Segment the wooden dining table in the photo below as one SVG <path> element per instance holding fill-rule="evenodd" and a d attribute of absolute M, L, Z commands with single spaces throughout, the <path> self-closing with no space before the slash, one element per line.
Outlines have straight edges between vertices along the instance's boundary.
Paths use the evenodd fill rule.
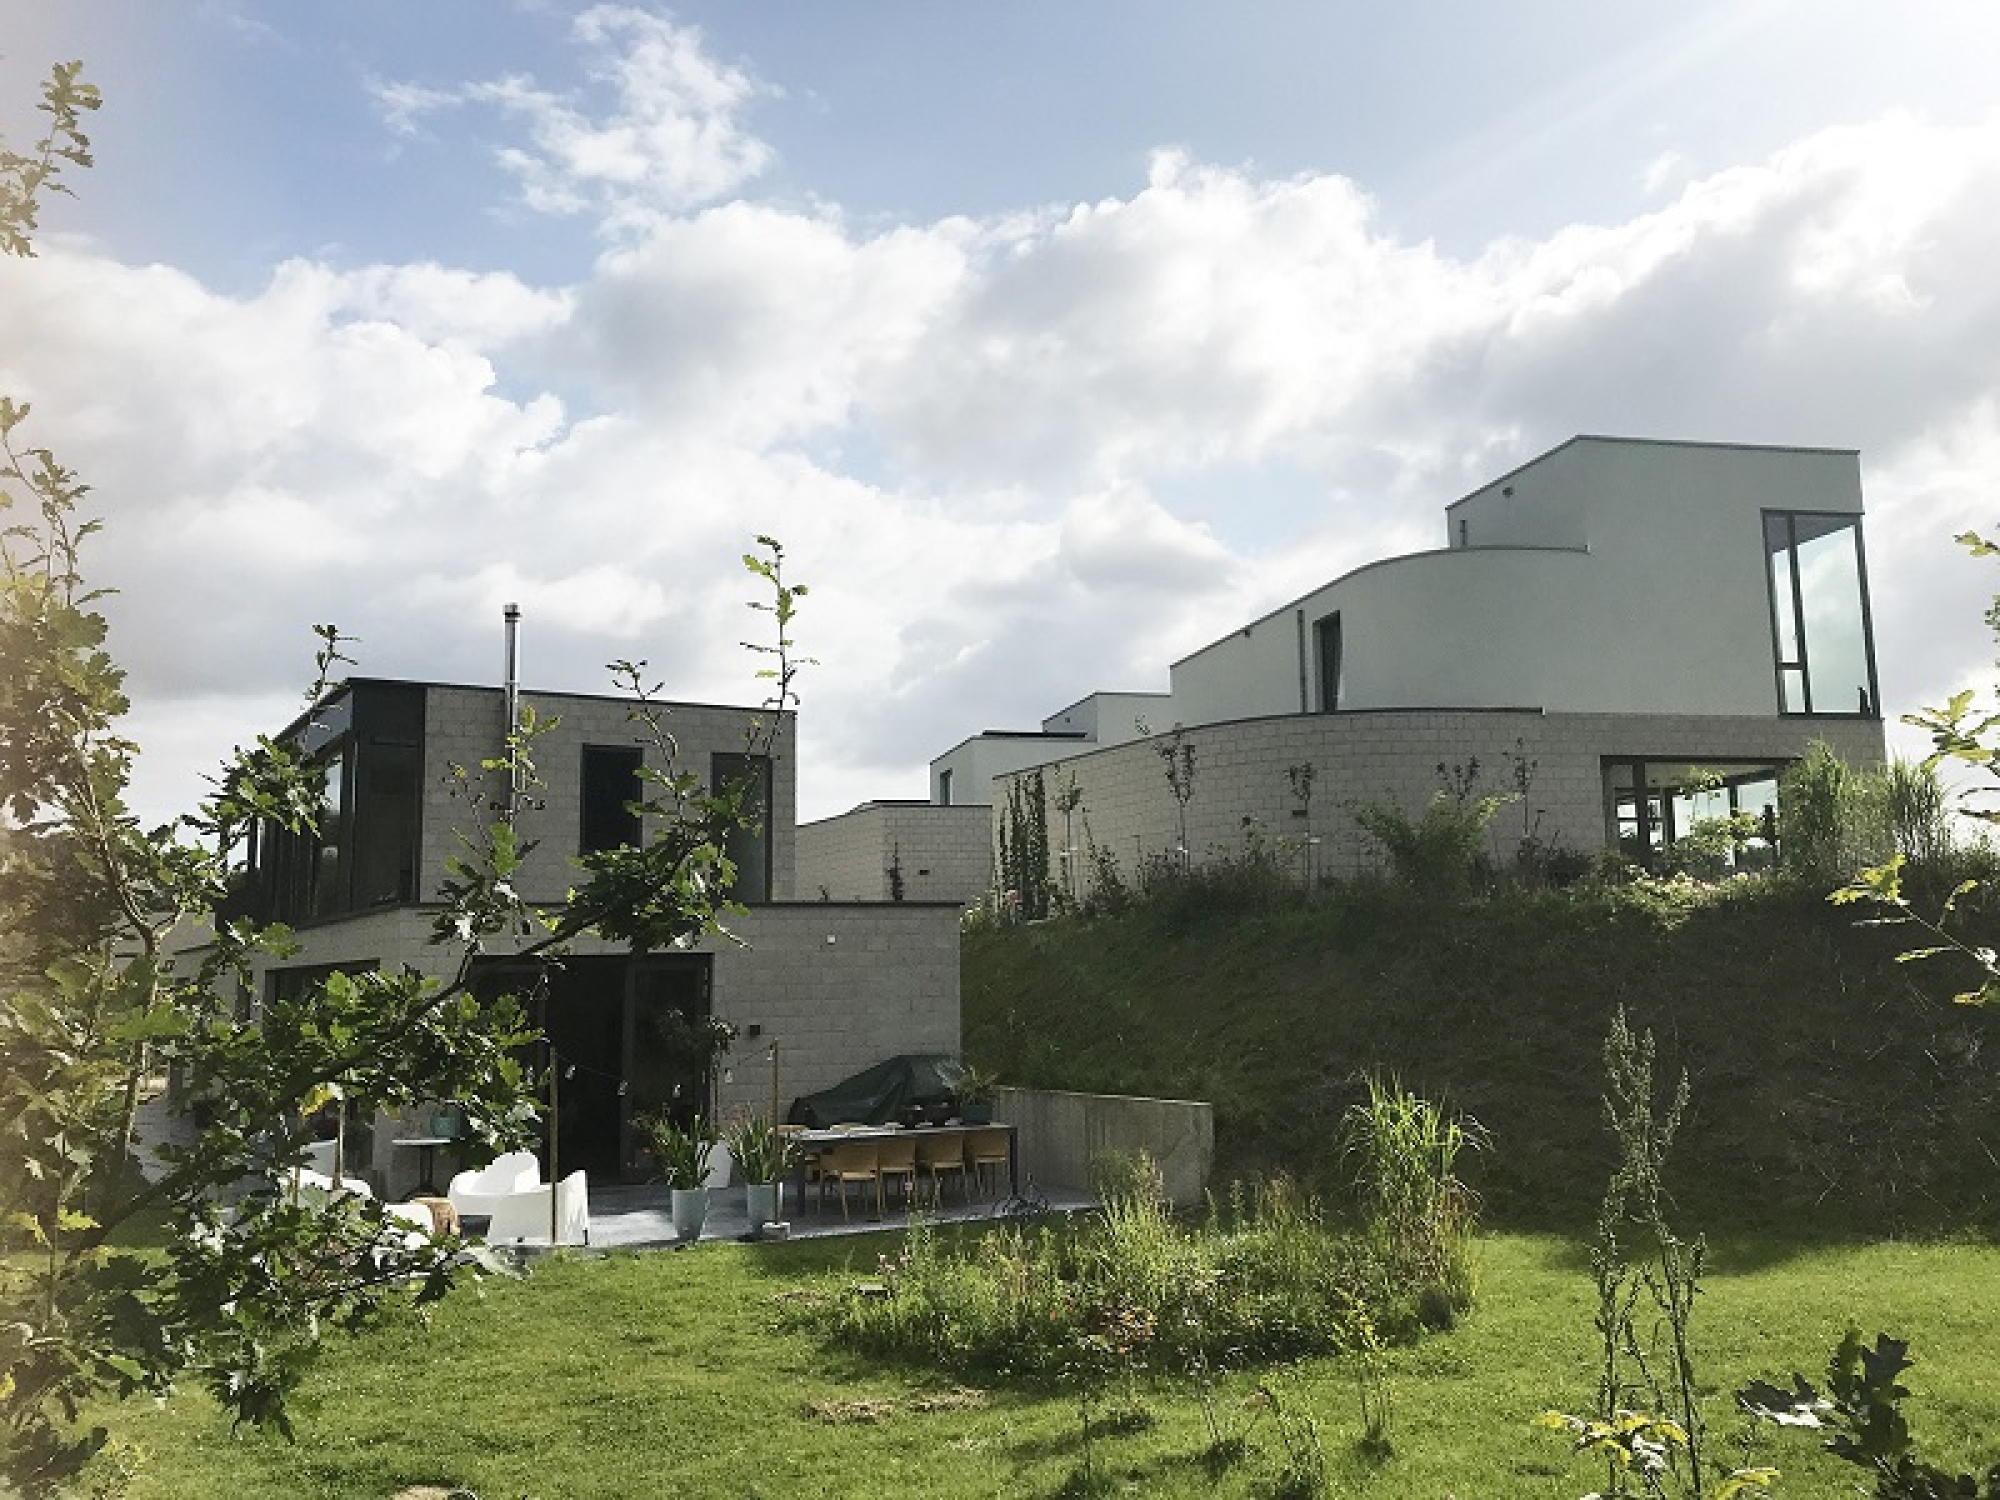
<path fill-rule="evenodd" d="M 961 1141 L 968 1133 L 998 1130 L 1006 1131 L 1008 1146 L 1008 1183 L 1010 1196 L 1019 1192 L 1018 1169 L 1019 1142 L 1017 1126 L 996 1121 L 978 1125 L 960 1124 L 902 1127 L 883 1125 L 862 1126 L 850 1129 L 811 1129 L 788 1132 L 793 1154 L 792 1183 L 792 1201 L 802 1214 L 806 1203 L 808 1158 L 820 1148 L 857 1140 L 874 1140 L 912 1137 L 920 1139 L 955 1138 Z"/>

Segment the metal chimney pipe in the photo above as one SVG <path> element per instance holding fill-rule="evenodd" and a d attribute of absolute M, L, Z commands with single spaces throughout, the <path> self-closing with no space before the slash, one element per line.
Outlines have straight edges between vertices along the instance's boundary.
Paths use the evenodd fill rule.
<path fill-rule="evenodd" d="M 521 613 L 517 603 L 509 603 L 504 606 L 505 636 L 504 688 L 505 694 L 505 720 L 507 733 L 511 736 L 518 727 L 519 689 L 519 632 Z"/>
<path fill-rule="evenodd" d="M 502 748 L 508 762 L 510 780 L 507 817 L 510 823 L 520 792 L 519 763 L 512 741 L 520 727 L 519 706 L 519 633 L 521 612 L 517 602 L 504 605 L 503 615 L 505 626 L 504 701 L 505 741 Z"/>

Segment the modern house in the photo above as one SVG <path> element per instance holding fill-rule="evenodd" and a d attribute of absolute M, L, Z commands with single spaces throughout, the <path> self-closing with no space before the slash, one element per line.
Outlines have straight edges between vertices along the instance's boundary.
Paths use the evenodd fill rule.
<path fill-rule="evenodd" d="M 770 1110 L 896 1053 L 959 1050 L 958 908 L 955 903 L 797 901 L 794 876 L 796 780 L 791 717 L 786 714 L 772 754 L 746 749 L 753 709 L 672 702 L 659 706 L 678 748 L 677 765 L 713 787 L 749 779 L 765 815 L 727 849 L 738 870 L 733 895 L 749 909 L 728 923 L 741 942 L 642 954 L 590 938 L 539 982 L 503 949 L 479 960 L 478 984 L 532 994 L 533 1016 L 563 1061 L 559 1126 L 562 1163 L 611 1181 L 641 1169 L 635 1120 L 644 1114 L 698 1108 L 703 1082 L 677 1061 L 672 1039 L 712 1016 L 734 1024 L 739 1037 L 722 1062 L 722 1110 Z M 298 952 L 262 963 L 245 1005 L 336 972 L 395 966 L 441 975 L 454 971 L 460 952 L 431 943 L 437 889 L 461 836 L 495 818 L 496 788 L 477 769 L 503 752 L 511 694 L 503 688 L 357 678 L 340 685 L 278 737 L 311 757 L 325 778 L 321 829 L 314 838 L 261 829 L 245 868 L 236 909 L 295 927 Z M 659 766 L 664 754 L 623 697 L 533 693 L 522 696 L 552 728 L 533 742 L 539 784 L 517 817 L 520 839 L 535 842 L 516 885 L 529 901 L 554 905 L 577 880 L 576 855 L 641 840 L 649 832 L 633 809 L 642 764 Z M 424 1121 L 381 1120 L 351 1162 L 397 1190 L 416 1176 L 418 1161 L 394 1139 L 431 1134 Z"/>
<path fill-rule="evenodd" d="M 1879 761 L 1885 752 L 1867 586 L 1858 457 L 1854 451 L 1578 436 L 1447 506 L 1442 548 L 1373 562 L 1267 613 L 1171 666 L 1169 693 L 1145 699 L 1151 738 L 1127 732 L 1132 717 L 1086 711 L 1106 694 L 1048 720 L 1041 735 L 1007 737 L 1004 765 L 970 739 L 932 763 L 934 802 L 1002 801 L 1007 777 L 1042 766 L 1047 787 L 1074 785 L 1092 843 L 1125 864 L 1161 853 L 1190 857 L 1242 849 L 1247 836 L 1283 843 L 1304 874 L 1358 872 L 1374 858 L 1346 804 L 1393 802 L 1414 813 L 1450 778 L 1521 797 L 1496 824 L 1496 853 L 1525 838 L 1582 852 L 1612 845 L 1649 860 L 1706 817 L 1774 806 L 1779 772 L 1818 739 L 1855 764 Z M 1194 765 L 1184 807 L 1170 790 L 1159 753 L 1176 730 Z M 1055 876 L 1080 890 L 1085 849 L 1063 846 Z M 1084 826 L 1074 819 L 1065 837 L 1080 845 Z"/>

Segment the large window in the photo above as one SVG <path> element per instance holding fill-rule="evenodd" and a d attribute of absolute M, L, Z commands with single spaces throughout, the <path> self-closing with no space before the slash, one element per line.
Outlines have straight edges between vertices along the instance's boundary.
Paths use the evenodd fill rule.
<path fill-rule="evenodd" d="M 641 841 L 641 818 L 635 807 L 643 792 L 639 776 L 643 754 L 637 747 L 584 745 L 581 754 L 581 813 L 580 852 L 587 854 L 616 848 L 637 846 Z"/>
<path fill-rule="evenodd" d="M 421 686 L 364 682 L 315 712 L 289 739 L 290 747 L 310 757 L 321 791 L 313 830 L 290 830 L 267 820 L 253 832 L 241 891 L 232 898 L 225 915 L 248 914 L 293 924 L 416 899 L 419 884 L 424 698 Z"/>
<path fill-rule="evenodd" d="M 1768 563 L 1779 704 L 1784 714 L 1879 716 L 1860 518 L 1851 514 L 1773 511 L 1764 513 L 1764 540 Z"/>
<path fill-rule="evenodd" d="M 1774 860 L 1778 780 L 1783 767 L 1777 763 L 1624 758 L 1609 758 L 1603 762 L 1608 830 L 1614 845 L 1629 858 L 1652 869 L 1668 864 L 1715 874 L 1766 867 Z"/>
<path fill-rule="evenodd" d="M 772 763 L 768 756 L 717 752 L 711 759 L 711 788 L 718 793 L 739 787 L 743 793 L 741 808 L 745 822 L 730 834 L 724 851 L 737 870 L 731 893 L 740 902 L 769 902 L 772 890 L 772 866 L 769 810 L 772 798 Z"/>

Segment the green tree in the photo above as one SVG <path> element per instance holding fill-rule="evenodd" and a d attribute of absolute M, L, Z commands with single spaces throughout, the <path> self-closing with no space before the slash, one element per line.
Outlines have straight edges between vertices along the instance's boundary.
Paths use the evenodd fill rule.
<path fill-rule="evenodd" d="M 313 1113 L 335 1099 L 367 1111 L 447 1097 L 463 1102 L 470 1129 L 503 1145 L 524 1143 L 536 1120 L 535 1085 L 517 1059 L 529 1036 L 517 1001 L 478 1002 L 467 985 L 473 957 L 490 948 L 552 958 L 586 932 L 643 950 L 714 934 L 730 907 L 727 837 L 753 815 L 749 787 L 707 788 L 678 766 L 639 664 L 615 664 L 663 751 L 645 790 L 650 842 L 591 856 L 562 906 L 533 910 L 514 890 L 523 855 L 511 797 L 451 864 L 435 936 L 461 955 L 452 978 L 406 972 L 342 975 L 245 1020 L 227 1000 L 259 955 L 288 951 L 283 928 L 213 918 L 230 890 L 230 854 L 256 826 L 309 832 L 320 812 L 320 776 L 288 746 L 262 738 L 233 755 L 196 813 L 148 830 L 125 801 L 137 747 L 119 730 L 128 700 L 81 554 L 100 523 L 83 512 L 88 488 L 48 450 L 26 442 L 27 406 L 0 398 L 0 694 L 0 1487 L 34 1498 L 64 1489 L 106 1440 L 85 1414 L 103 1402 L 199 1381 L 239 1420 L 288 1430 L 287 1405 L 326 1330 L 361 1328 L 396 1304 L 429 1301 L 496 1262 L 452 1238 L 411 1236 L 371 1201 L 340 1195 L 324 1206 L 261 1192 L 221 1205 L 243 1181 L 271 1181 L 299 1158 Z M 83 119 L 99 102 L 75 64 L 61 65 L 43 87 L 46 134 L 27 154 L 0 149 L 0 250 L 31 256 L 38 211 L 67 169 L 91 164 Z M 782 548 L 766 539 L 745 564 L 772 589 L 772 713 L 747 732 L 767 750 L 793 697 L 790 626 L 801 589 L 784 583 Z M 200 1138 L 136 1169 L 133 1127 L 142 1095 L 171 1066 L 203 1113 Z M 532 740 L 550 726 L 526 716 L 482 772 L 505 774 L 516 795 L 532 785 Z M 310 701 L 318 702 L 345 660 L 339 632 L 323 625 Z M 206 923 L 211 940 L 190 949 L 172 935 Z"/>
<path fill-rule="evenodd" d="M 1990 922 L 1996 899 L 2000 897 L 2000 880 L 1981 875 L 1959 881 L 1930 910 L 1920 909 L 1905 881 L 1907 861 L 1921 850 L 1905 844 L 1882 863 L 1865 869 L 1828 898 L 1838 904 L 1867 903 L 1881 910 L 1884 924 L 1913 926 L 1926 936 L 1924 944 L 1899 955 L 1906 962 L 1945 957 L 1971 976 L 1973 985 L 1954 994 L 1957 1003 L 2000 1007 L 2000 957 L 1989 933 L 1972 924 Z M 1923 764 L 1927 770 L 1948 764 L 1975 769 L 1991 780 L 2000 780 L 2000 702 L 1982 702 L 1974 689 L 1964 689 L 1937 708 L 1927 708 L 1906 716 L 1904 721 L 1929 732 L 1934 748 Z M 1959 798 L 1958 812 L 1989 827 L 2000 825 L 2000 810 L 1976 800 L 1991 793 L 1991 787 L 1970 789 Z M 1967 531 L 1954 538 L 1977 558 L 2000 557 L 2000 545 Z M 2000 595 L 1984 616 L 1990 628 L 2000 637 Z M 1919 810 L 1902 820 L 1922 824 L 1928 816 Z"/>
<path fill-rule="evenodd" d="M 1039 920 L 1049 915 L 1052 886 L 1047 830 L 1047 803 L 1045 778 L 1039 768 L 1010 780 L 999 829 L 999 870 L 1003 901 L 1020 920 Z"/>

